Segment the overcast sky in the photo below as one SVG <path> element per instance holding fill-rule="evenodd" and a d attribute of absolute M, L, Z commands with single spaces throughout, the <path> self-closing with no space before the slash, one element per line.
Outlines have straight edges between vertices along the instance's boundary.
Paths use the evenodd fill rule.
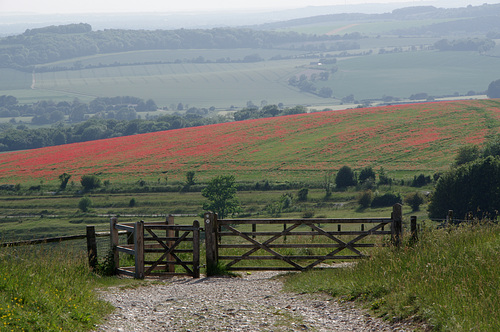
<path fill-rule="evenodd" d="M 427 1 L 417 0 L 305 0 L 194 0 L 76 0 L 0 0 L 0 13 L 3 14 L 11 12 L 34 13 L 81 13 L 94 12 L 98 13 L 107 12 L 161 12 L 184 11 L 212 11 L 233 10 L 237 9 L 246 10 L 297 8 L 309 6 L 338 5 L 350 5 L 366 3 L 403 3 L 413 5 L 423 5 Z M 498 1 L 470 0 L 454 0 L 457 6 L 468 5 L 466 4 L 478 5 L 485 2 L 494 3 Z"/>

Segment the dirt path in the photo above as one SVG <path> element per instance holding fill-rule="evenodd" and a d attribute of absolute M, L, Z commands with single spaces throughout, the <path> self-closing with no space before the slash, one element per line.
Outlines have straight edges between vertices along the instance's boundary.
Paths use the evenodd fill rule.
<path fill-rule="evenodd" d="M 412 331 L 412 327 L 401 324 L 395 326 L 375 318 L 351 304 L 340 304 L 327 296 L 286 293 L 282 291 L 282 283 L 278 280 L 271 278 L 277 274 L 273 272 L 260 272 L 238 278 L 227 278 L 217 277 L 194 279 L 188 277 L 169 279 L 164 282 L 134 289 L 126 289 L 112 288 L 102 293 L 102 297 L 113 304 L 117 308 L 96 331 L 248 331 Z"/>

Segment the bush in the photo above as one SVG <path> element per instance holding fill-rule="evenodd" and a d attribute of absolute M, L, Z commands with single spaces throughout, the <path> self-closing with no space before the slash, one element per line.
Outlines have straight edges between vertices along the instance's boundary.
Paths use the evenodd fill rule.
<path fill-rule="evenodd" d="M 398 203 L 402 203 L 401 195 L 397 194 L 387 193 L 381 196 L 375 196 L 372 201 L 371 203 L 371 207 L 373 208 L 380 207 L 387 207 L 392 206 Z"/>
<path fill-rule="evenodd" d="M 358 197 L 358 201 L 359 205 L 363 208 L 365 208 L 369 207 L 372 200 L 372 191 L 370 190 L 366 190 Z"/>
<path fill-rule="evenodd" d="M 97 175 L 83 175 L 81 178 L 81 185 L 84 187 L 85 191 L 89 191 L 93 189 L 99 188 L 101 185 L 101 181 Z"/>
<path fill-rule="evenodd" d="M 308 189 L 307 188 L 303 188 L 299 190 L 298 195 L 298 200 L 301 201 L 307 201 L 308 191 Z"/>
<path fill-rule="evenodd" d="M 83 212 L 88 212 L 88 211 L 92 205 L 92 202 L 90 198 L 86 196 L 80 200 L 78 205 L 79 209 Z"/>
<path fill-rule="evenodd" d="M 420 207 L 424 202 L 424 198 L 418 193 L 411 193 L 406 196 L 405 197 L 405 203 L 411 206 L 413 212 L 418 211 L 419 211 Z"/>

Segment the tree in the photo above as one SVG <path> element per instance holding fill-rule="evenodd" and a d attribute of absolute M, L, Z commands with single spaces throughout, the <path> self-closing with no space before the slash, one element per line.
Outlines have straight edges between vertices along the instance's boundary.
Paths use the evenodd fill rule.
<path fill-rule="evenodd" d="M 369 166 L 364 168 L 360 171 L 358 178 L 358 180 L 360 183 L 364 183 L 371 180 L 372 183 L 376 182 L 375 181 L 376 176 L 374 171 L 373 171 L 372 167 Z"/>
<path fill-rule="evenodd" d="M 186 172 L 186 185 L 189 186 L 194 185 L 195 183 L 195 172 L 193 171 L 190 171 Z"/>
<path fill-rule="evenodd" d="M 97 175 L 83 175 L 81 178 L 81 185 L 84 187 L 85 191 L 89 191 L 93 189 L 99 188 L 101 185 L 101 181 L 98 177 Z"/>
<path fill-rule="evenodd" d="M 487 96 L 490 98 L 500 98 L 500 79 L 490 83 L 487 90 Z"/>
<path fill-rule="evenodd" d="M 330 98 L 333 94 L 333 90 L 331 88 L 327 87 L 323 87 L 319 90 L 318 95 L 321 97 L 326 98 Z"/>
<path fill-rule="evenodd" d="M 357 183 L 354 173 L 350 167 L 348 166 L 343 166 L 338 172 L 335 179 L 336 186 L 341 189 L 346 188 L 350 186 L 355 186 Z"/>
<path fill-rule="evenodd" d="M 371 190 L 367 190 L 365 191 L 359 195 L 358 200 L 358 204 L 359 204 L 361 208 L 365 209 L 365 208 L 369 207 L 372 201 L 372 192 Z"/>
<path fill-rule="evenodd" d="M 208 185 L 202 191 L 202 195 L 210 201 L 203 204 L 203 209 L 217 213 L 219 218 L 223 219 L 225 217 L 230 214 L 237 213 L 240 209 L 238 200 L 236 197 L 237 188 L 235 182 L 235 178 L 233 175 L 227 176 L 220 176 L 216 177 L 209 181 Z"/>
<path fill-rule="evenodd" d="M 479 158 L 480 156 L 480 150 L 478 146 L 476 145 L 467 145 L 460 147 L 458 152 L 456 156 L 455 157 L 455 166 L 459 166 L 466 163 L 471 162 Z"/>
<path fill-rule="evenodd" d="M 65 190 L 68 182 L 71 177 L 72 176 L 66 173 L 64 173 L 59 176 L 60 182 L 61 180 L 60 189 L 61 191 Z"/>
<path fill-rule="evenodd" d="M 430 218 L 441 219 L 445 218 L 449 210 L 453 210 L 458 219 L 464 219 L 470 212 L 475 217 L 495 216 L 500 210 L 500 158 L 489 156 L 454 168 L 440 177 L 430 201 L 428 210 Z"/>
<path fill-rule="evenodd" d="M 418 192 L 416 193 L 411 193 L 407 195 L 406 195 L 404 200 L 406 204 L 407 204 L 411 207 L 413 212 L 419 211 L 420 207 L 424 202 L 424 198 Z"/>

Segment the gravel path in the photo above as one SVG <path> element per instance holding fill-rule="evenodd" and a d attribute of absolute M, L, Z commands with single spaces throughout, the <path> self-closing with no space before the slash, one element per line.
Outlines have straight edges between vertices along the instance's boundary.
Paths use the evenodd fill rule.
<path fill-rule="evenodd" d="M 282 292 L 282 283 L 278 280 L 271 278 L 277 274 L 273 272 L 255 272 L 240 278 L 231 278 L 215 277 L 195 279 L 185 277 L 167 279 L 163 282 L 131 289 L 110 288 L 101 294 L 104 299 L 110 302 L 117 308 L 96 331 L 257 331 L 413 331 L 412 327 L 404 324 L 392 325 L 373 317 L 351 304 L 341 304 L 324 295 L 313 295 L 289 293 Z"/>

